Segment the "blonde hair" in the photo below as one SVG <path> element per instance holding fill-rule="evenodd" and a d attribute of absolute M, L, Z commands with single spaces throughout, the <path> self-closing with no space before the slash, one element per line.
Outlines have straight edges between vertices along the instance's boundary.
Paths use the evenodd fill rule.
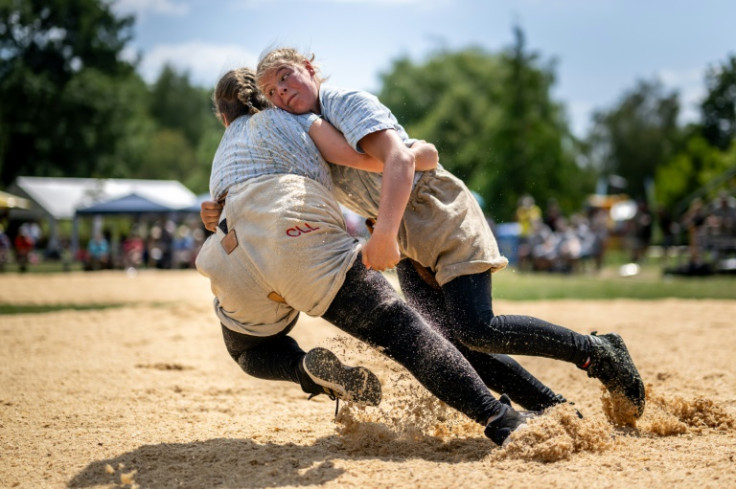
<path fill-rule="evenodd" d="M 268 100 L 257 87 L 255 73 L 251 68 L 243 67 L 228 72 L 220 78 L 213 93 L 212 99 L 216 116 L 224 123 L 226 121 L 230 123 L 242 115 L 251 115 L 272 106 Z"/>
<path fill-rule="evenodd" d="M 281 67 L 291 65 L 303 67 L 305 62 L 309 62 L 315 70 L 315 75 L 318 82 L 324 82 L 327 77 L 322 77 L 318 66 L 315 62 L 315 55 L 311 53 L 308 57 L 294 48 L 277 48 L 268 52 L 258 63 L 257 68 L 256 80 L 259 88 L 263 88 L 264 77 L 272 71 Z"/>

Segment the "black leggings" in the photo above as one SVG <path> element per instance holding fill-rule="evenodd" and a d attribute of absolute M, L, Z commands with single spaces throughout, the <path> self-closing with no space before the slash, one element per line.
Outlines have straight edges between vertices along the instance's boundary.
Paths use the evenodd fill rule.
<path fill-rule="evenodd" d="M 446 339 L 425 322 L 422 317 L 402 300 L 381 273 L 365 269 L 359 257 L 346 276 L 345 281 L 323 318 L 352 336 L 374 347 L 403 366 L 429 391 L 442 401 L 483 425 L 500 411 L 501 405 L 493 396 L 465 357 Z M 304 354 L 293 339 L 283 334 L 264 341 L 251 341 L 249 337 L 223 328 L 226 344 L 230 353 L 246 373 L 262 379 L 298 381 L 297 366 Z M 232 341 L 242 336 L 241 341 Z"/>
<path fill-rule="evenodd" d="M 410 260 L 402 260 L 397 267 L 400 285 L 408 303 L 422 314 L 465 355 L 489 388 L 506 394 L 526 409 L 539 410 L 559 402 L 553 392 L 506 354 L 541 356 L 566 361 L 580 365 L 587 360 L 590 348 L 590 341 L 586 336 L 536 318 L 527 316 L 495 316 L 492 309 L 491 286 L 491 273 L 483 273 L 458 277 L 438 290 L 423 280 Z"/>
<path fill-rule="evenodd" d="M 535 377 L 516 361 L 507 355 L 501 354 L 491 354 L 473 350 L 460 341 L 454 333 L 455 327 L 445 303 L 443 292 L 431 286 L 422 278 L 409 260 L 402 260 L 396 268 L 401 288 L 407 301 L 412 308 L 420 312 L 426 320 L 444 336 L 449 339 L 468 360 L 487 386 L 498 393 L 504 393 L 525 409 L 534 410 L 542 410 L 560 401 L 554 392 Z"/>
<path fill-rule="evenodd" d="M 254 377 L 267 380 L 280 380 L 300 383 L 298 365 L 305 353 L 294 339 L 287 335 L 296 324 L 297 318 L 283 331 L 275 335 L 266 337 L 260 337 L 234 332 L 221 324 L 223 337 L 227 351 L 244 372 Z"/>
<path fill-rule="evenodd" d="M 578 333 L 566 328 L 530 316 L 510 315 L 493 316 L 491 293 L 491 274 L 487 272 L 479 274 L 461 276 L 446 284 L 442 288 L 447 308 L 453 319 L 455 326 L 454 332 L 457 339 L 471 349 L 488 353 L 498 353 L 540 356 L 569 362 L 579 366 L 585 363 L 589 356 L 592 344 L 589 336 Z"/>

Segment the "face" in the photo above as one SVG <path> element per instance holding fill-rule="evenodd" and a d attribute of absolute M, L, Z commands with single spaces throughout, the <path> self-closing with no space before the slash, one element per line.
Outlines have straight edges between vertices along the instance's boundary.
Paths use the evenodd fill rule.
<path fill-rule="evenodd" d="M 275 106 L 295 114 L 303 114 L 309 112 L 320 113 L 318 99 L 319 83 L 314 69 L 309 62 L 305 62 L 304 66 L 288 64 L 274 69 L 264 75 L 262 87 L 265 95 Z"/>

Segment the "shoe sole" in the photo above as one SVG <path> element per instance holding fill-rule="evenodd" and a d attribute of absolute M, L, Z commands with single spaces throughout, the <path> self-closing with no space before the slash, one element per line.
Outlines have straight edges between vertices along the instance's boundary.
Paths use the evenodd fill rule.
<path fill-rule="evenodd" d="M 323 348 L 316 348 L 309 351 L 304 358 L 304 368 L 308 376 L 317 384 L 332 391 L 339 399 L 369 406 L 377 406 L 381 400 L 381 386 L 377 377 L 369 369 L 362 367 L 352 367 L 343 364 L 333 352 Z"/>
<path fill-rule="evenodd" d="M 616 350 L 617 361 L 629 365 L 627 369 L 632 371 L 628 386 L 617 382 L 617 387 L 614 391 L 624 395 L 633 404 L 637 410 L 637 418 L 643 414 L 645 407 L 645 388 L 641 377 L 635 365 L 621 336 L 616 333 L 605 334 L 598 337 L 605 338 Z M 631 386 L 636 386 L 635 389 L 630 389 Z"/>

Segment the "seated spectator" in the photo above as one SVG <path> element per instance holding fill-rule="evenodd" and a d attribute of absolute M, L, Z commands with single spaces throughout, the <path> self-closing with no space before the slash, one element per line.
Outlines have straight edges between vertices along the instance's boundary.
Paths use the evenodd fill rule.
<path fill-rule="evenodd" d="M 515 212 L 515 218 L 519 226 L 518 246 L 517 257 L 520 268 L 524 268 L 528 265 L 531 256 L 530 239 L 534 222 L 542 219 L 542 211 L 536 204 L 534 199 L 531 195 L 525 194 L 519 200 L 517 208 Z"/>
<path fill-rule="evenodd" d="M 145 244 L 136 228 L 131 230 L 131 235 L 125 238 L 122 243 L 123 265 L 124 269 L 135 269 L 139 268 L 143 265 L 144 261 Z"/>
<path fill-rule="evenodd" d="M 8 257 L 11 247 L 11 243 L 9 238 L 5 232 L 3 227 L 0 224 L 0 272 L 4 272 L 5 268 L 5 264 L 7 263 Z"/>
<path fill-rule="evenodd" d="M 688 209 L 682 219 L 682 227 L 687 230 L 688 235 L 689 257 L 689 261 L 690 265 L 700 265 L 702 262 L 702 255 L 700 251 L 705 224 L 707 216 L 707 210 L 701 198 L 695 198 L 691 203 Z"/>
<path fill-rule="evenodd" d="M 34 245 L 29 228 L 26 224 L 22 224 L 17 235 L 16 236 L 14 242 L 16 262 L 17 262 L 20 272 L 26 272 L 28 264 L 31 258 L 31 255 L 34 249 Z"/>
<path fill-rule="evenodd" d="M 557 238 L 553 231 L 539 218 L 532 223 L 532 231 L 529 238 L 530 261 L 532 265 L 532 269 L 536 271 L 552 271 L 556 258 Z"/>
<path fill-rule="evenodd" d="M 178 227 L 172 244 L 173 252 L 173 268 L 188 268 L 194 265 L 194 254 L 195 240 L 191 229 L 187 226 L 183 224 Z"/>
<path fill-rule="evenodd" d="M 555 270 L 567 273 L 575 271 L 582 255 L 582 244 L 574 228 L 570 226 L 567 219 L 563 217 L 558 217 L 556 224 L 557 231 L 555 233 L 557 237 L 556 254 L 554 266 Z"/>
<path fill-rule="evenodd" d="M 635 214 L 628 222 L 627 235 L 630 251 L 630 256 L 631 262 L 639 264 L 644 258 L 651 242 L 653 224 L 651 215 L 648 206 L 645 201 L 641 200 L 637 202 L 637 208 Z"/>
<path fill-rule="evenodd" d="M 88 255 L 88 261 L 85 268 L 87 270 L 99 270 L 109 268 L 110 264 L 110 256 L 109 243 L 102 233 L 97 232 L 89 242 L 87 247 Z"/>
<path fill-rule="evenodd" d="M 583 253 L 586 258 L 592 258 L 594 262 L 596 272 L 602 269 L 604 257 L 608 240 L 609 233 L 608 222 L 608 214 L 605 210 L 599 209 L 593 213 L 589 221 L 589 228 L 592 238 L 590 242 L 586 241 L 585 246 L 586 248 Z"/>
<path fill-rule="evenodd" d="M 713 234 L 732 237 L 736 236 L 736 205 L 733 198 L 729 196 L 727 192 L 722 191 L 714 203 L 711 215 L 713 218 Z"/>

